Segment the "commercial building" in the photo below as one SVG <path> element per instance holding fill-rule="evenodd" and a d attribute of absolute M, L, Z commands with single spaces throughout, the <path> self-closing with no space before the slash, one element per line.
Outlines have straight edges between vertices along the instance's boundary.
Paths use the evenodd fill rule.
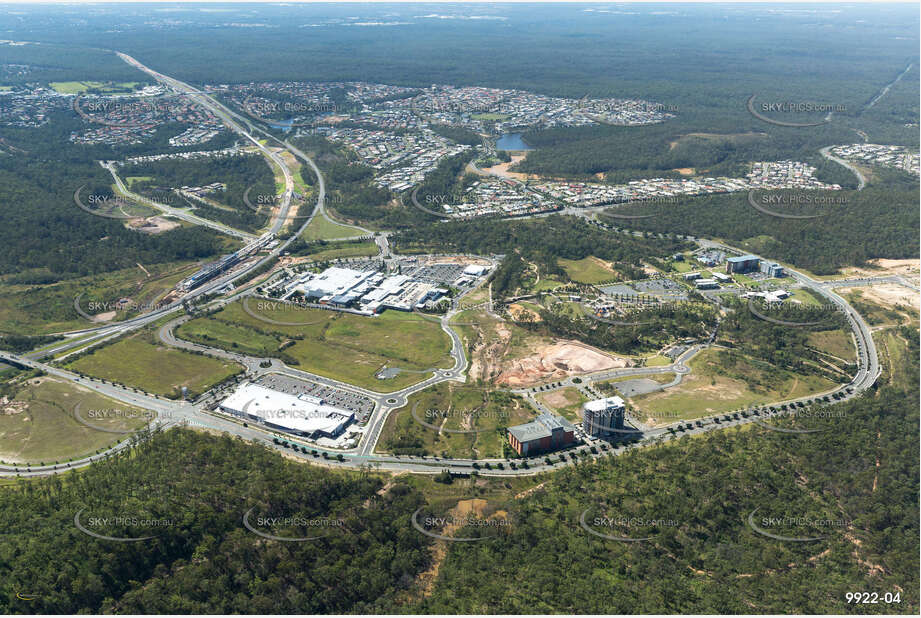
<path fill-rule="evenodd" d="M 587 435 L 594 437 L 602 437 L 624 428 L 625 403 L 621 397 L 615 396 L 591 401 L 585 403 L 582 408 L 583 422 L 583 429 Z"/>
<path fill-rule="evenodd" d="M 361 271 L 344 268 L 332 267 L 316 275 L 307 277 L 300 286 L 299 290 L 307 300 L 329 301 L 341 296 L 346 295 L 370 280 L 377 274 L 373 271 Z"/>
<path fill-rule="evenodd" d="M 683 276 L 685 281 L 690 281 L 701 278 L 701 274 L 702 273 L 694 271 L 696 272 L 689 272 L 684 274 Z"/>
<path fill-rule="evenodd" d="M 464 269 L 463 273 L 466 275 L 470 275 L 475 277 L 479 277 L 485 274 L 489 270 L 487 266 L 474 264 L 471 264 Z"/>
<path fill-rule="evenodd" d="M 782 266 L 775 262 L 763 261 L 760 265 L 760 271 L 773 278 L 785 277 L 785 272 Z"/>
<path fill-rule="evenodd" d="M 448 290 L 406 275 L 396 275 L 388 276 L 373 270 L 360 271 L 346 268 L 331 267 L 318 274 L 308 273 L 285 285 L 285 291 L 280 300 L 287 300 L 299 292 L 306 302 L 340 308 L 352 308 L 359 313 L 370 315 L 388 308 L 406 311 L 424 308 L 428 303 L 436 301 L 446 294 Z"/>
<path fill-rule="evenodd" d="M 730 274 L 750 272 L 759 269 L 760 258 L 753 255 L 744 255 L 742 256 L 728 258 L 726 262 L 726 272 Z"/>
<path fill-rule="evenodd" d="M 354 421 L 354 414 L 349 411 L 325 404 L 324 400 L 304 394 L 295 396 L 251 383 L 244 383 L 229 397 L 220 404 L 221 411 L 245 419 L 265 424 L 269 427 L 308 438 L 335 438 L 342 434 L 346 427 Z"/>
<path fill-rule="evenodd" d="M 765 302 L 770 303 L 768 304 L 780 303 L 791 296 L 791 294 L 785 290 L 779 289 L 780 290 L 769 291 L 749 292 L 742 295 L 742 298 L 763 298 Z"/>
<path fill-rule="evenodd" d="M 720 288 L 716 280 L 712 278 L 702 278 L 695 281 L 695 285 L 697 289 L 715 289 Z"/>
<path fill-rule="evenodd" d="M 565 447 L 575 442 L 574 429 L 571 423 L 560 417 L 545 412 L 531 422 L 507 428 L 509 442 L 513 449 L 520 455 L 528 456 Z"/>
<path fill-rule="evenodd" d="M 712 278 L 721 283 L 727 283 L 731 281 L 731 277 L 723 273 L 714 272 L 712 274 Z"/>

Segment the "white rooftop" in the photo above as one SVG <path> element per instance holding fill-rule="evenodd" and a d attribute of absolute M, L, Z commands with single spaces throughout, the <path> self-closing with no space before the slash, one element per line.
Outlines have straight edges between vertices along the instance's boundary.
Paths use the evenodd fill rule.
<path fill-rule="evenodd" d="M 316 295 L 339 295 L 352 289 L 374 275 L 374 271 L 359 271 L 347 268 L 331 267 L 307 280 L 303 285 L 304 291 L 311 291 Z"/>
<path fill-rule="evenodd" d="M 340 426 L 349 422 L 353 416 L 351 412 L 331 406 L 317 403 L 317 399 L 313 397 L 299 398 L 295 396 L 251 383 L 244 383 L 229 397 L 221 403 L 222 408 L 236 414 L 247 414 L 261 419 L 266 422 L 289 430 L 306 433 L 313 433 L 317 431 L 333 434 Z"/>
<path fill-rule="evenodd" d="M 586 410 L 594 412 L 599 412 L 604 411 L 610 408 L 624 407 L 625 403 L 623 399 L 618 396 L 613 396 L 608 398 L 593 400 L 585 403 L 583 407 Z"/>

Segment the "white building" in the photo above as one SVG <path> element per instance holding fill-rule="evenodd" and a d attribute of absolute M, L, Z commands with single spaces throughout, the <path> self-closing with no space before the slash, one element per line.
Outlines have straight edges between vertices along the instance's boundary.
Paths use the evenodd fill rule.
<path fill-rule="evenodd" d="M 343 409 L 327 405 L 320 399 L 306 395 L 295 396 L 251 383 L 244 383 L 229 397 L 220 404 L 220 408 L 223 412 L 260 423 L 290 433 L 312 438 L 339 436 L 354 419 L 354 413 Z"/>
<path fill-rule="evenodd" d="M 479 277 L 486 273 L 489 270 L 487 266 L 472 264 L 464 269 L 463 273 L 466 275 L 470 275 L 475 277 Z"/>
<path fill-rule="evenodd" d="M 361 271 L 345 268 L 331 267 L 316 275 L 310 276 L 296 287 L 307 299 L 321 299 L 339 296 L 351 291 L 365 283 L 377 275 L 374 271 Z"/>
<path fill-rule="evenodd" d="M 620 396 L 613 396 L 607 398 L 589 401 L 582 406 L 583 424 L 583 429 L 588 436 L 598 437 L 606 435 L 617 429 L 623 429 L 624 425 L 625 402 Z"/>

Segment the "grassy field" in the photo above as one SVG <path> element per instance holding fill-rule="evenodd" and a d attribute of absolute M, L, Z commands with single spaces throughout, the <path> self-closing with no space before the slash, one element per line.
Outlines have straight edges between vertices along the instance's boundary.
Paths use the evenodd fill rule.
<path fill-rule="evenodd" d="M 650 367 L 658 367 L 670 365 L 672 363 L 672 359 L 668 358 L 668 357 L 657 354 L 657 355 L 646 357 L 645 362 L 645 366 Z"/>
<path fill-rule="evenodd" d="M 333 222 L 321 216 L 317 216 L 311 222 L 300 237 L 308 241 L 317 240 L 333 240 L 361 235 L 365 233 L 354 227 Z"/>
<path fill-rule="evenodd" d="M 290 305 L 271 306 L 250 299 L 247 303 L 248 313 L 241 303 L 231 304 L 212 316 L 189 321 L 176 332 L 180 337 L 215 347 L 266 356 L 280 357 L 301 369 L 381 392 L 387 392 L 417 383 L 430 375 L 426 370 L 435 367 L 449 367 L 454 364 L 450 356 L 451 342 L 438 323 L 409 313 L 389 311 L 374 317 L 362 316 L 319 309 L 291 309 Z M 385 366 L 409 370 L 387 379 L 379 379 L 374 376 Z"/>
<path fill-rule="evenodd" d="M 754 284 L 755 280 L 743 274 L 739 273 L 733 273 L 731 276 L 735 282 L 743 286 L 748 286 Z M 712 276 L 709 272 L 704 276 L 702 271 L 702 276 L 707 277 Z"/>
<path fill-rule="evenodd" d="M 587 284 L 596 284 L 613 280 L 618 276 L 612 268 L 605 262 L 594 256 L 589 256 L 580 260 L 568 260 L 561 258 L 558 259 L 558 263 L 566 272 L 569 277 L 575 282 Z"/>
<path fill-rule="evenodd" d="M 549 392 L 541 393 L 536 396 L 538 400 L 556 413 L 573 422 L 581 421 L 581 405 L 589 400 L 577 387 L 566 387 Z"/>
<path fill-rule="evenodd" d="M 74 308 L 75 298 L 79 295 L 80 309 L 90 316 L 107 313 L 108 308 L 122 298 L 129 298 L 135 308 L 144 312 L 154 307 L 159 300 L 181 280 L 199 268 L 197 262 L 177 262 L 173 263 L 143 265 L 147 273 L 137 267 L 45 285 L 0 283 L 0 331 L 32 335 L 74 330 L 92 326 L 93 322 L 81 316 Z M 112 320 L 121 320 L 139 311 L 129 311 L 131 304 L 124 310 L 117 311 L 114 315 L 99 316 Z"/>
<path fill-rule="evenodd" d="M 811 332 L 807 335 L 809 344 L 819 350 L 850 362 L 856 362 L 856 351 L 852 336 L 849 332 L 842 330 L 823 331 Z"/>
<path fill-rule="evenodd" d="M 804 288 L 797 288 L 791 291 L 791 299 L 798 300 L 805 306 L 820 306 L 824 301 L 808 290 Z"/>
<path fill-rule="evenodd" d="M 46 376 L 28 380 L 9 402 L 3 404 L 0 416 L 0 460 L 9 463 L 50 464 L 92 454 L 125 439 L 131 431 L 145 426 L 150 412 L 128 406 L 62 380 Z M 76 413 L 84 422 L 79 422 L 75 417 Z"/>
<path fill-rule="evenodd" d="M 147 182 L 153 180 L 153 177 L 149 176 L 127 176 L 124 180 L 126 185 L 130 189 L 134 183 L 139 182 Z"/>
<path fill-rule="evenodd" d="M 371 241 L 357 243 L 345 242 L 337 243 L 333 242 L 321 248 L 316 252 L 308 255 L 312 260 L 319 261 L 355 257 L 371 257 L 376 255 L 380 252 L 378 246 Z"/>
<path fill-rule="evenodd" d="M 222 321 L 205 319 L 197 319 L 183 324 L 176 329 L 176 335 L 181 339 L 198 342 L 254 356 L 269 356 L 278 351 L 279 346 L 282 342 L 277 338 L 271 335 L 263 334 L 246 327 L 227 323 Z"/>
<path fill-rule="evenodd" d="M 81 94 L 86 92 L 91 89 L 98 89 L 104 93 L 119 93 L 132 91 L 137 82 L 124 82 L 116 83 L 93 81 L 70 81 L 66 82 L 52 82 L 48 85 L 57 92 L 61 94 Z"/>
<path fill-rule="evenodd" d="M 424 454 L 456 458 L 495 458 L 504 456 L 507 442 L 504 429 L 509 426 L 526 422 L 535 416 L 536 412 L 522 399 L 507 393 L 451 383 L 441 383 L 411 396 L 406 406 L 392 412 L 388 417 L 377 445 L 378 451 L 399 454 Z M 456 433 L 444 430 L 474 431 L 474 433 Z M 440 428 L 427 427 L 424 423 Z"/>
<path fill-rule="evenodd" d="M 641 379 L 648 379 L 663 384 L 671 382 L 675 377 L 674 373 L 668 372 L 670 373 L 651 373 L 647 374 L 623 376 L 602 382 L 599 384 L 615 384 L 619 382 Z"/>
<path fill-rule="evenodd" d="M 529 286 L 529 291 L 534 292 L 550 291 L 558 288 L 564 284 L 555 278 L 546 276 L 542 276 L 534 285 Z"/>
<path fill-rule="evenodd" d="M 507 119 L 511 116 L 507 115 L 509 114 L 484 112 L 485 113 L 472 114 L 471 116 L 476 119 L 480 120 L 495 121 L 502 121 Z"/>
<path fill-rule="evenodd" d="M 680 384 L 667 390 L 634 397 L 632 402 L 642 418 L 667 416 L 671 418 L 688 420 L 719 413 L 734 411 L 743 407 L 790 399 L 825 391 L 834 387 L 834 383 L 821 377 L 798 375 L 788 371 L 778 369 L 734 351 L 712 348 L 702 351 L 689 361 L 691 372 Z"/>
<path fill-rule="evenodd" d="M 69 364 L 67 368 L 99 378 L 124 384 L 131 387 L 137 387 L 151 393 L 174 398 L 181 396 L 181 387 L 187 387 L 190 396 L 194 397 L 216 384 L 243 371 L 242 367 L 234 363 L 165 347 L 150 342 L 151 333 L 142 333 L 101 348 Z"/>

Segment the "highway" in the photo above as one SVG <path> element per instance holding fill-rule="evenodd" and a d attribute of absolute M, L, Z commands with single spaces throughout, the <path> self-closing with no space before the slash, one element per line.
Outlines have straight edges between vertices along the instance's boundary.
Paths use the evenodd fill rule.
<path fill-rule="evenodd" d="M 273 359 L 271 368 L 259 368 L 256 360 L 234 355 L 254 372 L 277 372 L 372 396 L 377 404 L 358 447 L 348 451 L 317 448 L 301 442 L 305 446 L 327 456 L 316 460 L 324 465 L 352 468 L 369 466 L 377 469 L 397 472 L 436 473 L 446 469 L 466 474 L 475 468 L 483 475 L 506 476 L 533 474 L 571 463 L 571 458 L 565 462 L 547 466 L 542 458 L 529 459 L 524 469 L 519 461 L 513 470 L 509 461 L 495 459 L 479 460 L 380 455 L 373 451 L 389 412 L 405 404 L 411 394 L 445 379 L 463 380 L 467 363 L 459 336 L 448 326 L 454 312 L 442 317 L 441 326 L 451 335 L 455 365 L 451 370 L 442 370 L 427 380 L 392 393 L 376 393 L 287 367 Z M 241 421 L 207 412 L 204 405 L 214 400 L 207 398 L 193 405 L 137 393 L 129 389 L 78 376 L 70 372 L 14 354 L 0 352 L 0 358 L 46 371 L 52 375 L 78 383 L 108 397 L 157 412 L 156 427 L 167 428 L 179 425 L 200 426 L 219 431 L 225 431 L 290 454 L 291 450 L 273 441 L 278 435 L 253 426 L 244 427 Z M 791 276 L 806 285 L 819 290 L 843 310 L 854 332 L 858 347 L 858 370 L 852 382 L 827 392 L 770 404 L 774 406 L 809 401 L 825 395 L 839 394 L 842 401 L 857 396 L 877 380 L 881 372 L 875 347 L 868 326 L 843 298 L 826 288 L 831 282 L 818 282 L 798 272 L 790 271 Z M 642 432 L 641 445 L 760 420 L 766 415 L 718 415 L 689 422 L 682 421 Z M 590 386 L 593 382 L 622 376 L 675 371 L 680 376 L 688 371 L 685 363 L 701 346 L 688 348 L 671 366 L 610 370 L 580 377 L 581 385 L 565 379 L 559 386 Z M 68 468 L 31 467 L 26 473 L 8 466 L 0 469 L 0 476 L 46 475 L 92 463 L 89 459 L 70 463 Z M 636 446 L 624 445 L 613 447 L 596 440 L 586 440 L 598 452 L 588 456 L 595 457 L 621 453 Z M 171 328 L 178 320 L 161 328 L 161 336 L 172 337 Z M 702 244 L 735 250 L 725 245 L 703 240 Z M 314 457 L 298 451 L 295 456 L 314 462 Z M 114 448 L 113 452 L 126 447 L 124 442 Z M 221 351 L 208 349 L 208 353 L 218 355 Z M 282 438 L 298 444 L 295 437 Z M 525 389 L 517 389 L 518 394 L 527 394 Z"/>
<path fill-rule="evenodd" d="M 192 101 L 205 108 L 219 118 L 232 130 L 245 138 L 250 142 L 268 159 L 277 165 L 283 173 L 285 180 L 285 189 L 279 211 L 269 229 L 268 233 L 277 233 L 282 229 L 286 222 L 294 190 L 294 179 L 292 173 L 280 156 L 265 146 L 248 131 L 253 126 L 248 123 L 246 129 L 234 119 L 239 117 L 221 103 L 188 84 L 162 74 L 147 67 L 129 55 L 120 52 L 116 52 L 119 57 L 128 64 L 149 75 L 162 84 L 177 92 L 186 94 Z M 324 207 L 320 205 L 321 213 Z"/>
<path fill-rule="evenodd" d="M 56 355 L 71 349 L 84 346 L 89 342 L 100 342 L 153 322 L 179 309 L 183 303 L 218 291 L 239 278 L 273 260 L 293 242 L 309 224 L 318 212 L 324 212 L 326 191 L 324 177 L 313 161 L 299 150 L 295 155 L 303 159 L 313 170 L 318 180 L 317 202 L 312 212 L 292 235 L 261 259 L 250 260 L 241 267 L 236 268 L 189 292 L 180 300 L 127 320 L 101 326 L 89 326 L 85 329 L 62 333 L 68 340 L 29 354 L 29 358 L 36 359 Z M 191 86 L 163 75 L 150 69 L 128 55 L 116 52 L 121 59 L 138 69 L 150 75 L 159 82 L 176 91 L 187 94 L 197 103 L 221 118 L 227 126 L 247 139 L 282 170 L 285 178 L 285 190 L 282 201 L 269 228 L 263 236 L 280 232 L 287 221 L 294 187 L 293 174 L 279 155 L 263 145 L 248 131 L 253 126 L 243 119 L 246 128 L 235 120 L 238 116 L 218 102 Z"/>
<path fill-rule="evenodd" d="M 489 464 L 492 468 L 479 473 L 502 476 L 532 474 L 555 467 L 544 464 L 542 457 L 529 460 L 527 469 L 510 469 L 511 463 L 502 459 L 487 460 L 449 459 L 375 454 L 374 450 L 387 417 L 392 410 L 404 406 L 413 393 L 446 380 L 464 382 L 468 363 L 461 338 L 449 324 L 458 311 L 454 310 L 440 318 L 441 328 L 451 337 L 453 368 L 433 370 L 433 375 L 415 385 L 389 393 L 378 393 L 288 367 L 274 358 L 268 368 L 260 367 L 262 360 L 177 340 L 172 330 L 184 317 L 171 321 L 159 330 L 159 337 L 169 345 L 188 347 L 241 362 L 252 376 L 273 371 L 369 396 L 377 403 L 359 445 L 349 451 L 338 451 L 301 444 L 326 455 L 319 464 L 349 467 L 367 466 L 397 472 L 437 473 L 444 469 L 465 472 Z M 181 304 L 177 302 L 123 322 L 93 327 L 71 333 L 71 340 L 23 356 L 0 351 L 0 358 L 36 369 L 83 386 L 115 400 L 154 411 L 157 415 L 151 426 L 163 429 L 184 425 L 199 426 L 232 434 L 292 454 L 291 450 L 272 441 L 278 434 L 208 411 L 207 405 L 214 402 L 213 394 L 194 404 L 168 400 L 81 376 L 40 361 L 44 357 L 66 351 L 90 342 L 100 342 L 146 325 L 175 311 Z M 279 143 L 280 147 L 304 161 L 313 171 L 317 179 L 317 203 L 298 230 L 264 257 L 252 260 L 189 293 L 183 301 L 214 292 L 277 257 L 319 214 L 325 217 L 325 179 L 313 160 L 287 142 L 279 140 L 205 94 L 189 85 L 151 70 L 129 56 L 118 53 L 122 59 L 172 89 L 185 94 L 216 115 L 233 130 L 246 138 L 285 172 L 286 188 L 283 201 L 267 234 L 280 232 L 287 220 L 293 188 L 293 176 L 279 155 L 261 144 L 252 134 L 258 132 Z M 841 393 L 843 400 L 858 395 L 877 380 L 881 370 L 869 327 L 844 299 L 832 290 L 840 282 L 818 281 L 788 268 L 790 276 L 828 298 L 845 314 L 854 333 L 858 350 L 858 370 L 851 383 L 828 392 Z M 642 444 L 754 421 L 758 416 L 731 418 L 726 415 L 717 415 L 693 423 L 681 422 L 643 432 Z M 582 388 L 596 381 L 627 375 L 674 372 L 680 376 L 688 372 L 685 362 L 699 347 L 686 350 L 671 366 L 655 368 L 624 368 L 581 377 Z M 57 474 L 63 467 L 31 466 L 26 472 L 0 465 L 0 476 Z M 598 441 L 589 441 L 598 452 L 593 457 L 622 452 L 632 446 L 611 447 Z M 712 246 L 736 253 L 744 253 L 724 244 L 699 239 L 700 246 Z M 69 463 L 69 468 L 84 466 L 98 460 L 98 456 Z M 214 303 L 224 304 L 249 293 L 239 292 Z M 813 395 L 794 400 L 769 404 L 804 402 L 818 397 Z M 128 447 L 129 441 L 122 441 L 109 453 Z M 296 456 L 309 462 L 315 458 L 299 451 Z M 389 251 L 385 234 L 381 246 Z M 292 442 L 300 442 L 294 437 L 285 437 Z M 565 385 L 575 385 L 570 378 Z"/>

